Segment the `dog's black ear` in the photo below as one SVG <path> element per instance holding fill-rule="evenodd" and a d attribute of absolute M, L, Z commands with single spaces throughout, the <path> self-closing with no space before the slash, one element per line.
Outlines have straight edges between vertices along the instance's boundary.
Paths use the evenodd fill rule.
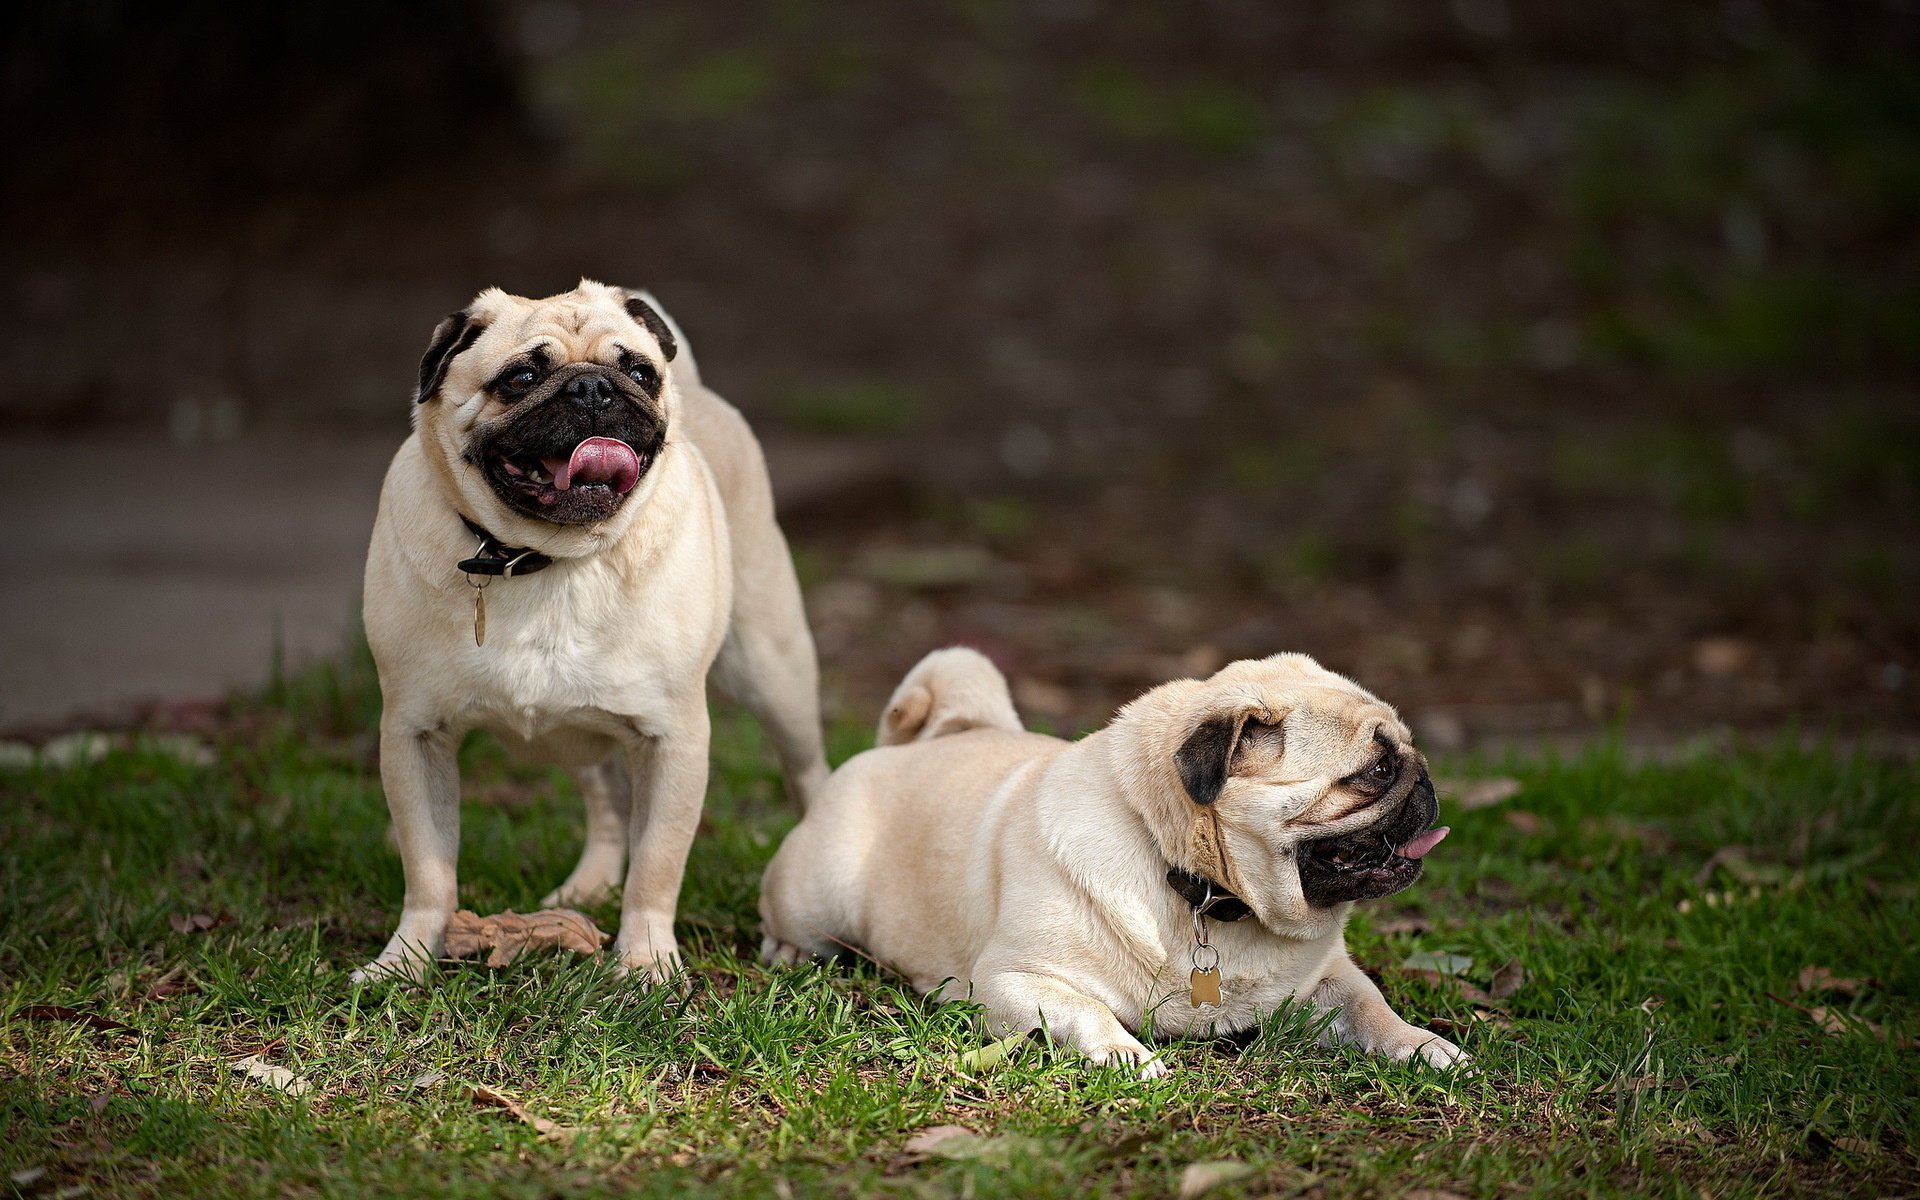
<path fill-rule="evenodd" d="M 1214 803 L 1225 784 L 1240 731 L 1246 720 L 1246 713 L 1215 715 L 1200 723 L 1175 753 L 1175 762 L 1182 785 L 1195 803 L 1204 806 Z"/>
<path fill-rule="evenodd" d="M 421 361 L 419 382 L 415 397 L 416 404 L 423 404 L 437 393 L 444 380 L 452 359 L 470 347 L 484 331 L 485 324 L 479 321 L 466 309 L 444 318 L 435 329 L 428 348 Z"/>
<path fill-rule="evenodd" d="M 644 299 L 628 292 L 625 302 L 626 309 L 631 317 L 645 326 L 655 337 L 660 344 L 665 358 L 670 362 L 677 355 L 677 343 L 671 328 L 663 317 Z"/>

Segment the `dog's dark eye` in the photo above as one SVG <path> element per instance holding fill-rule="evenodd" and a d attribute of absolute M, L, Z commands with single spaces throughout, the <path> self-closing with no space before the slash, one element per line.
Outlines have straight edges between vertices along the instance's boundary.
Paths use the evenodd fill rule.
<path fill-rule="evenodd" d="M 642 362 L 631 366 L 627 371 L 627 375 L 637 384 L 650 392 L 658 384 L 659 378 L 658 372 L 651 364 Z"/>
<path fill-rule="evenodd" d="M 501 389 L 510 393 L 522 393 L 531 388 L 538 379 L 538 374 L 530 368 L 521 368 L 502 378 L 500 382 Z"/>
<path fill-rule="evenodd" d="M 1349 783 L 1368 791 L 1384 790 L 1394 782 L 1398 774 L 1398 764 L 1393 755 L 1389 754 L 1381 757 L 1369 768 L 1349 778 Z"/>

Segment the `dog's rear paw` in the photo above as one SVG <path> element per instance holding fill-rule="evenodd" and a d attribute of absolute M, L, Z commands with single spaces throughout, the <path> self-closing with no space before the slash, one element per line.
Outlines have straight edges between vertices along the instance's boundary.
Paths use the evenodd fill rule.
<path fill-rule="evenodd" d="M 811 956 L 798 946 L 768 936 L 763 938 L 760 952 L 760 962 L 770 966 L 792 966 L 807 961 Z"/>

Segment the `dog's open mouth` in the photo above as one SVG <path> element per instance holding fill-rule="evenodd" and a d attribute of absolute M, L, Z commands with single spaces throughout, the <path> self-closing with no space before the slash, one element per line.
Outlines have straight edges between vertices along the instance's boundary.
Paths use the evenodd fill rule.
<path fill-rule="evenodd" d="M 1424 858 L 1450 833 L 1448 826 L 1427 827 L 1438 812 L 1430 784 L 1422 779 L 1395 812 L 1368 828 L 1300 845 L 1299 868 L 1304 897 L 1312 906 L 1325 907 L 1342 902 L 1378 898 L 1405 889 L 1421 875 Z"/>
<path fill-rule="evenodd" d="M 494 485 L 536 515 L 558 521 L 593 519 L 610 514 L 637 484 L 653 461 L 652 450 L 638 450 L 621 439 L 595 435 L 578 442 L 568 453 L 494 452 L 485 459 Z"/>

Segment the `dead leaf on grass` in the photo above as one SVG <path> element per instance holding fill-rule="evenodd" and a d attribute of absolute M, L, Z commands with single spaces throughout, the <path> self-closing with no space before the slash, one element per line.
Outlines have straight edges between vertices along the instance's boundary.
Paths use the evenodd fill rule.
<path fill-rule="evenodd" d="M 123 1023 L 95 1014 L 60 1005 L 41 1004 L 24 1006 L 18 1013 L 23 1019 L 36 1020 L 61 1021 L 86 1025 L 92 1028 L 104 1031 L 139 1033 L 135 1029 Z"/>
<path fill-rule="evenodd" d="M 1802 969 L 1798 977 L 1798 991 L 1802 993 L 1811 992 L 1829 992 L 1853 996 L 1879 985 L 1876 980 L 1869 978 L 1852 978 L 1836 976 L 1830 969 L 1820 966 L 1807 966 Z"/>
<path fill-rule="evenodd" d="M 1525 836 L 1537 836 L 1545 829 L 1545 821 L 1538 815 L 1528 811 L 1515 809 L 1506 811 L 1504 815 L 1509 825 Z"/>
<path fill-rule="evenodd" d="M 1219 1186 L 1246 1178 L 1256 1173 L 1256 1168 L 1245 1163 L 1233 1160 L 1214 1160 L 1190 1164 L 1182 1171 L 1178 1193 L 1180 1200 L 1193 1200 Z"/>
<path fill-rule="evenodd" d="M 1392 919 L 1374 921 L 1372 925 L 1374 932 L 1383 936 L 1401 934 L 1422 935 L 1433 931 L 1433 924 L 1423 917 L 1397 917 Z"/>
<path fill-rule="evenodd" d="M 943 1142 L 952 1138 L 962 1136 L 975 1137 L 973 1131 L 963 1126 L 950 1124 L 930 1127 L 921 1131 L 908 1140 L 902 1149 L 907 1154 L 930 1155 Z"/>
<path fill-rule="evenodd" d="M 1492 777 L 1462 781 L 1436 781 L 1436 791 L 1464 811 L 1471 811 L 1492 807 L 1512 798 L 1520 793 L 1522 786 L 1518 780 L 1510 777 Z"/>
<path fill-rule="evenodd" d="M 207 931 L 232 922 L 234 918 L 228 913 L 222 912 L 217 914 L 197 913 L 171 915 L 168 919 L 169 925 L 178 933 L 187 934 Z"/>
<path fill-rule="evenodd" d="M 446 1073 L 435 1070 L 430 1070 L 416 1077 L 408 1083 L 409 1090 L 425 1090 L 433 1087 L 442 1082 L 446 1079 Z"/>
<path fill-rule="evenodd" d="M 924 1130 L 902 1148 L 911 1163 L 933 1157 L 957 1161 L 970 1161 L 1005 1167 L 1017 1158 L 1039 1156 L 1048 1153 L 1049 1144 L 1040 1139 L 1015 1134 L 981 1135 L 959 1126 L 947 1125 Z"/>
<path fill-rule="evenodd" d="M 286 1067 L 268 1063 L 256 1055 L 249 1055 L 229 1064 L 232 1070 L 267 1086 L 296 1097 L 304 1095 L 311 1090 L 311 1083 Z"/>
<path fill-rule="evenodd" d="M 503 1109 L 533 1129 L 544 1139 L 557 1142 L 570 1141 L 576 1133 L 575 1129 L 530 1113 L 518 1102 L 502 1093 L 484 1085 L 476 1085 L 471 1088 L 471 1097 L 477 1106 Z"/>
<path fill-rule="evenodd" d="M 1462 975 L 1473 966 L 1474 960 L 1469 957 L 1442 951 L 1417 951 L 1407 956 L 1401 965 L 1403 969 L 1415 972 L 1429 971 L 1450 976 Z"/>
<path fill-rule="evenodd" d="M 163 999 L 176 995 L 200 993 L 198 985 L 186 977 L 184 967 L 175 967 L 162 975 L 148 986 L 144 994 L 145 999 L 151 1001 Z"/>
<path fill-rule="evenodd" d="M 1505 999 L 1511 996 L 1523 986 L 1527 978 L 1526 970 L 1517 959 L 1511 959 L 1495 970 L 1488 992 L 1493 999 Z"/>
<path fill-rule="evenodd" d="M 1805 1006 L 1768 992 L 1767 998 L 1806 1014 L 1822 1031 L 1834 1036 L 1846 1036 L 1850 1034 L 1864 1034 L 1909 1049 L 1920 1048 L 1920 1039 L 1892 1033 L 1876 1023 L 1861 1017 L 1840 1013 L 1823 1006 Z"/>
<path fill-rule="evenodd" d="M 504 967 L 528 949 L 555 947 L 591 956 L 610 940 L 586 915 L 570 909 L 547 909 L 525 914 L 509 911 L 484 917 L 467 910 L 458 910 L 449 922 L 445 939 L 445 956 L 455 959 L 471 958 L 488 951 L 486 965 L 491 968 Z"/>
<path fill-rule="evenodd" d="M 960 1055 L 956 1059 L 956 1066 L 964 1072 L 975 1073 L 996 1068 L 1005 1062 L 1027 1043 L 1031 1032 L 1022 1032 L 998 1040 Z"/>

